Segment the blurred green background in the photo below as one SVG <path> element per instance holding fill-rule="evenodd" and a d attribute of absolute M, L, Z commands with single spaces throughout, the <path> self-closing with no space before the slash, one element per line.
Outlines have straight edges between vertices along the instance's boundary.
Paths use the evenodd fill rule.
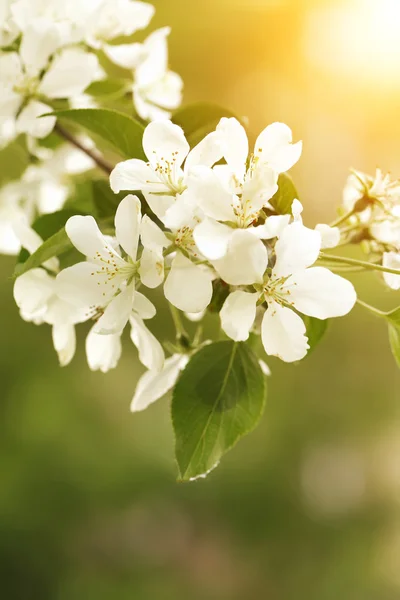
<path fill-rule="evenodd" d="M 318 350 L 298 366 L 289 366 L 272 359 L 266 412 L 259 428 L 235 448 L 206 480 L 190 484 L 177 484 L 167 398 L 142 414 L 130 415 L 129 404 L 141 369 L 133 345 L 126 342 L 119 368 L 107 375 L 89 372 L 84 359 L 82 330 L 79 351 L 71 366 L 60 370 L 47 328 L 22 322 L 12 299 L 13 259 L 1 257 L 0 436 L 0 590 L 4 600 L 180 600 L 233 600 L 246 599 L 289 600 L 398 600 L 400 593 L 400 375 L 391 356 L 384 324 L 356 308 L 350 317 L 335 322 Z M 400 2 L 390 0 L 302 1 L 232 0 L 158 0 L 155 26 L 171 25 L 171 66 L 185 78 L 185 102 L 204 100 L 217 102 L 248 118 L 253 134 L 273 120 L 284 120 L 304 143 L 304 156 L 293 172 L 309 224 L 333 219 L 349 166 L 372 172 L 377 165 L 399 177 L 400 122 L 397 115 L 400 104 Z M 373 275 L 358 275 L 356 282 L 362 298 L 388 308 L 400 303 Z M 171 332 L 168 314 L 160 311 L 153 330 Z"/>

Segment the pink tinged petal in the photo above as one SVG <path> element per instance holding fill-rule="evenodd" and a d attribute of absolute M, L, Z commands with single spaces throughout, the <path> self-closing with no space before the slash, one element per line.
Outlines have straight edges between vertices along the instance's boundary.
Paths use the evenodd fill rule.
<path fill-rule="evenodd" d="M 164 286 L 164 294 L 169 302 L 182 311 L 192 313 L 203 311 L 211 301 L 212 293 L 212 275 L 209 270 L 194 264 L 180 253 L 172 260 L 171 269 Z"/>
<path fill-rule="evenodd" d="M 161 372 L 151 371 L 145 372 L 139 380 L 135 392 L 131 405 L 131 412 L 138 412 L 143 410 L 156 401 L 161 398 L 169 391 L 173 388 L 181 372 L 188 362 L 188 357 L 176 354 L 165 360 L 164 366 Z"/>
<path fill-rule="evenodd" d="M 25 107 L 20 113 L 17 118 L 16 127 L 18 133 L 25 133 L 33 137 L 41 139 L 50 134 L 54 127 L 56 122 L 56 117 L 50 116 L 41 118 L 41 115 L 52 112 L 52 109 L 48 105 L 32 100 Z"/>
<path fill-rule="evenodd" d="M 225 257 L 219 260 L 213 261 L 213 265 L 223 280 L 227 283 L 233 285 L 251 285 L 257 283 L 262 283 L 264 274 L 268 264 L 268 253 L 266 248 L 262 242 L 253 235 L 252 231 L 238 229 L 233 232 Z"/>
<path fill-rule="evenodd" d="M 140 235 L 142 244 L 145 248 L 156 251 L 162 251 L 162 249 L 170 245 L 170 243 L 168 239 L 157 224 L 148 217 L 150 216 L 144 215 L 141 222 L 140 231 Z"/>
<path fill-rule="evenodd" d="M 153 168 L 156 168 L 159 163 L 163 164 L 167 161 L 174 165 L 174 169 L 178 169 L 182 164 L 190 149 L 188 142 L 187 142 L 182 128 L 169 121 L 155 121 L 149 124 L 146 128 L 143 137 L 143 148 L 146 155 Z"/>
<path fill-rule="evenodd" d="M 343 316 L 350 312 L 354 306 L 357 296 L 353 285 L 347 280 L 323 267 L 313 267 L 297 273 L 288 279 L 285 286 L 290 289 L 290 301 L 297 310 L 302 313 L 309 316 L 324 319 Z"/>
<path fill-rule="evenodd" d="M 163 349 L 160 343 L 144 324 L 140 317 L 132 316 L 130 320 L 131 326 L 131 339 L 138 350 L 140 360 L 144 366 L 153 371 L 161 371 L 163 367 L 165 357 Z"/>
<path fill-rule="evenodd" d="M 105 373 L 116 367 L 121 356 L 122 350 L 121 338 L 120 334 L 103 335 L 95 333 L 94 328 L 92 328 L 89 333 L 86 339 L 86 355 L 89 367 L 93 372 L 98 370 Z"/>
<path fill-rule="evenodd" d="M 144 247 L 140 261 L 139 273 L 142 283 L 147 287 L 152 289 L 158 287 L 164 281 L 164 258 L 162 252 L 158 252 Z"/>
<path fill-rule="evenodd" d="M 70 218 L 67 222 L 65 227 L 67 235 L 76 249 L 87 257 L 90 261 L 97 262 L 100 266 L 105 265 L 107 261 L 112 260 L 122 267 L 125 263 L 108 242 L 99 229 L 95 219 L 91 216 L 81 216 L 77 215 Z"/>
<path fill-rule="evenodd" d="M 131 159 L 117 164 L 110 176 L 110 186 L 114 193 L 118 193 L 121 191 L 152 191 L 168 193 L 170 188 L 166 185 L 161 183 L 151 167 L 143 161 L 138 159 Z"/>
<path fill-rule="evenodd" d="M 246 132 L 243 126 L 234 118 L 227 118 L 223 117 L 220 121 L 217 127 L 218 136 L 223 155 L 230 168 L 241 182 L 246 172 L 246 163 L 249 152 L 248 140 Z"/>
<path fill-rule="evenodd" d="M 22 275 L 15 281 L 13 292 L 15 301 L 21 312 L 22 319 L 29 321 L 35 320 L 39 315 L 43 316 L 47 307 L 47 304 L 55 292 L 55 280 L 44 269 L 33 269 Z"/>
<path fill-rule="evenodd" d="M 126 325 L 132 312 L 134 301 L 134 290 L 132 284 L 123 291 L 112 299 L 106 308 L 103 314 L 97 322 L 94 328 L 95 333 L 107 335 L 111 334 L 122 333 L 122 332 Z"/>
<path fill-rule="evenodd" d="M 383 266 L 388 268 L 400 270 L 400 254 L 393 252 L 386 252 L 383 256 Z M 394 290 L 400 290 L 400 275 L 397 275 L 389 273 L 383 273 L 383 277 L 386 284 L 389 287 Z"/>
<path fill-rule="evenodd" d="M 71 361 L 75 353 L 76 347 L 76 337 L 74 325 L 68 324 L 58 324 L 52 326 L 52 334 L 53 344 L 59 358 L 60 366 L 67 366 Z"/>
<path fill-rule="evenodd" d="M 133 195 L 127 195 L 120 203 L 117 209 L 115 217 L 115 223 L 116 237 L 119 244 L 132 260 L 135 261 L 136 257 L 139 239 L 139 234 L 141 219 L 141 204 L 139 198 Z"/>
<path fill-rule="evenodd" d="M 290 215 L 281 215 L 275 216 L 275 215 L 267 218 L 264 224 L 253 228 L 249 229 L 254 235 L 260 239 L 272 239 L 280 236 L 284 229 L 289 225 L 290 219 Z"/>
<path fill-rule="evenodd" d="M 276 356 L 286 362 L 294 362 L 300 360 L 306 356 L 309 347 L 306 335 L 306 328 L 303 321 L 294 311 L 271 301 L 263 318 L 261 333 L 262 341 L 265 351 L 269 355 Z"/>
<path fill-rule="evenodd" d="M 250 293 L 238 290 L 230 294 L 227 298 L 220 312 L 221 324 L 223 330 L 230 338 L 236 341 L 247 341 L 251 328 L 255 320 L 258 295 L 257 293 Z"/>
<path fill-rule="evenodd" d="M 63 270 L 59 273 L 56 279 L 56 290 L 59 297 L 77 307 L 87 308 L 88 312 L 103 306 L 112 298 L 116 290 L 108 283 L 108 278 L 107 274 L 99 273 L 99 267 L 90 262 L 81 262 Z"/>
<path fill-rule="evenodd" d="M 233 229 L 216 221 L 206 217 L 201 223 L 194 228 L 193 237 L 199 251 L 207 258 L 211 260 L 221 259 L 227 253 L 228 245 L 234 231 Z"/>
<path fill-rule="evenodd" d="M 145 51 L 143 44 L 137 43 L 131 44 L 104 45 L 103 50 L 107 57 L 115 64 L 123 68 L 131 70 L 136 69 L 145 56 Z"/>
<path fill-rule="evenodd" d="M 21 41 L 20 52 L 21 59 L 27 73 L 33 76 L 37 76 L 46 66 L 51 56 L 59 46 L 61 40 L 59 34 L 56 24 L 52 23 L 47 19 L 38 18 L 32 21 L 25 31 Z"/>
<path fill-rule="evenodd" d="M 142 319 L 149 319 L 153 318 L 156 314 L 156 309 L 152 302 L 145 296 L 139 292 L 135 291 L 133 309 L 134 313 L 138 315 Z"/>
<path fill-rule="evenodd" d="M 340 238 L 341 236 L 340 231 L 338 227 L 331 227 L 325 224 L 319 224 L 314 228 L 320 233 L 322 242 L 321 247 L 322 249 L 327 248 L 333 248 L 337 246 L 340 242 Z"/>
<path fill-rule="evenodd" d="M 194 196 L 199 207 L 204 211 L 205 215 L 213 219 L 221 221 L 235 221 L 236 219 L 233 207 L 235 204 L 236 196 L 224 187 L 223 183 L 215 172 L 211 169 L 207 167 L 198 166 L 191 169 L 186 179 L 187 186 L 192 195 Z"/>
<path fill-rule="evenodd" d="M 292 131 L 288 126 L 282 123 L 273 123 L 263 130 L 257 139 L 255 146 L 255 154 L 260 157 L 260 160 L 269 164 L 278 174 L 288 170 L 299 160 L 302 150 L 302 141 L 292 145 Z"/>
<path fill-rule="evenodd" d="M 321 236 L 319 232 L 305 227 L 299 222 L 295 222 L 286 227 L 282 232 L 275 246 L 276 258 L 276 263 L 273 270 L 274 275 L 278 277 L 286 276 L 303 270 L 315 263 L 318 258 L 321 247 Z"/>
<path fill-rule="evenodd" d="M 60 54 L 56 56 L 47 72 L 44 76 L 39 86 L 39 92 L 49 98 L 67 98 L 80 95 L 96 78 L 96 74 L 98 66 L 98 60 L 96 56 L 79 48 L 66 48 Z"/>
<path fill-rule="evenodd" d="M 196 166 L 202 166 L 211 167 L 222 158 L 222 150 L 219 141 L 219 136 L 217 132 L 213 132 L 209 134 L 192 149 L 187 157 L 185 164 L 185 173 L 189 172 L 190 169 Z"/>

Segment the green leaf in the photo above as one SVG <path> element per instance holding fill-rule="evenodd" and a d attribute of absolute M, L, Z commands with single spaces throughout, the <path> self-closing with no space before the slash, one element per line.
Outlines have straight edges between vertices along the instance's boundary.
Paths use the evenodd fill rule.
<path fill-rule="evenodd" d="M 172 116 L 172 121 L 176 124 L 182 127 L 189 143 L 192 148 L 204 138 L 209 133 L 214 131 L 219 122 L 222 117 L 233 117 L 237 118 L 235 114 L 229 110 L 214 104 L 204 103 L 197 103 L 178 109 Z"/>
<path fill-rule="evenodd" d="M 129 85 L 127 80 L 115 79 L 111 79 L 107 78 L 102 80 L 93 82 L 85 91 L 85 94 L 87 94 L 97 98 L 110 99 L 119 97 L 129 90 Z"/>
<path fill-rule="evenodd" d="M 294 199 L 298 199 L 298 194 L 293 182 L 291 176 L 286 173 L 279 174 L 278 183 L 278 190 L 270 201 L 271 204 L 274 208 L 278 214 L 290 214 L 292 205 Z"/>
<path fill-rule="evenodd" d="M 20 178 L 29 164 L 29 154 L 26 148 L 24 136 L 20 136 L 0 150 L 0 186 L 2 186 L 9 182 Z"/>
<path fill-rule="evenodd" d="M 400 307 L 399 307 L 389 312 L 385 313 L 384 312 L 384 317 L 396 326 L 400 327 Z"/>
<path fill-rule="evenodd" d="M 126 195 L 126 193 L 114 194 L 111 189 L 108 181 L 103 179 L 104 180 L 96 180 L 91 182 L 92 186 L 92 190 L 93 200 L 100 218 L 110 217 L 114 215 L 120 202 Z"/>
<path fill-rule="evenodd" d="M 302 316 L 306 326 L 306 334 L 308 338 L 308 342 L 310 347 L 307 356 L 310 354 L 321 341 L 325 334 L 327 330 L 329 322 L 328 320 L 322 320 L 312 317 Z"/>
<path fill-rule="evenodd" d="M 72 109 L 70 110 L 63 110 L 52 113 L 63 122 L 68 122 L 82 127 L 90 134 L 94 134 L 100 138 L 105 144 L 105 146 L 116 152 L 123 158 L 128 159 L 133 158 L 146 159 L 142 147 L 142 140 L 144 129 L 143 125 L 128 115 L 114 110 L 106 109 Z"/>
<path fill-rule="evenodd" d="M 265 379 L 255 355 L 246 344 L 223 341 L 206 346 L 194 355 L 183 372 L 174 389 L 172 403 L 172 418 L 176 439 L 176 457 L 181 479 L 186 481 L 204 476 L 217 465 L 223 454 L 233 447 L 238 440 L 253 429 L 259 421 L 265 405 L 266 387 Z"/>

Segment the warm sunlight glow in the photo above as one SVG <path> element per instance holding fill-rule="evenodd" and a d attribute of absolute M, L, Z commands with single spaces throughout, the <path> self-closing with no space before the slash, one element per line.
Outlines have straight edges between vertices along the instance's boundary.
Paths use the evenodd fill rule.
<path fill-rule="evenodd" d="M 306 51 L 312 63 L 346 75 L 352 75 L 357 81 L 370 82 L 371 86 L 380 85 L 400 87 L 400 0 L 348 0 L 337 6 L 314 9 L 309 18 L 305 33 Z"/>

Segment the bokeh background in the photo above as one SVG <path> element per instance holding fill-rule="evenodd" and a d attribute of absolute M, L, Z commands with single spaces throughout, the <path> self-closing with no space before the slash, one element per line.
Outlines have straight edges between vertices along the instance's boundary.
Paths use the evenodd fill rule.
<path fill-rule="evenodd" d="M 82 343 L 70 368 L 59 369 L 48 329 L 22 322 L 12 301 L 12 259 L 0 257 L 0 319 L 0 595 L 6 600 L 238 600 L 242 598 L 276 600 L 398 600 L 400 593 L 400 375 L 391 356 L 384 324 L 357 308 L 349 317 L 335 322 L 317 352 L 295 367 L 272 360 L 266 413 L 258 429 L 234 449 L 205 481 L 177 485 L 167 398 L 142 414 L 130 415 L 128 406 L 141 369 L 132 344 L 126 344 L 119 368 L 108 375 L 94 374 L 86 368 Z M 377 165 L 400 177 L 400 0 L 200 0 L 158 0 L 155 25 L 171 25 L 171 66 L 183 76 L 186 85 L 185 102 L 209 100 L 226 106 L 249 119 L 249 130 L 255 134 L 268 123 L 279 119 L 291 125 L 295 138 L 304 140 L 304 155 L 293 173 L 309 224 L 332 219 L 350 166 L 372 173 Z M 381 286 L 378 276 L 356 276 L 361 297 L 385 309 L 400 303 Z M 160 311 L 154 328 L 166 334 L 172 330 L 168 315 Z"/>

